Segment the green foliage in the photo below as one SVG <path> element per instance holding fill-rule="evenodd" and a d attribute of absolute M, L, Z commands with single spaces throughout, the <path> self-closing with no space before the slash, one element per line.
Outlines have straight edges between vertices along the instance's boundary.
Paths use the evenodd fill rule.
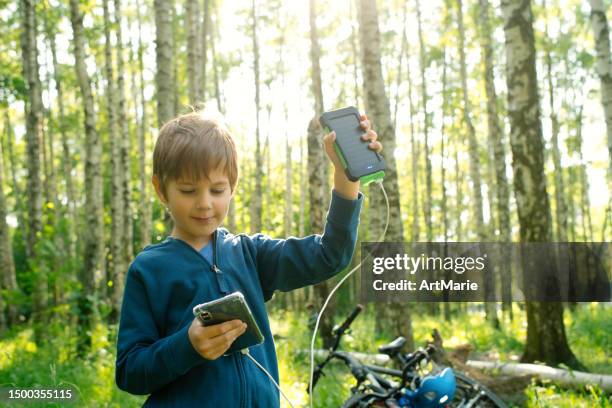
<path fill-rule="evenodd" d="M 4 102 L 9 100 L 11 96 L 16 99 L 21 100 L 26 99 L 27 95 L 27 90 L 25 82 L 21 75 L 15 75 L 11 74 L 5 66 L 0 66 L 0 100 Z"/>
<path fill-rule="evenodd" d="M 114 383 L 114 364 L 115 344 L 114 337 L 108 338 L 116 333 L 102 326 L 97 326 L 94 333 L 94 348 L 85 360 L 77 360 L 74 351 L 76 338 L 73 327 L 62 322 L 56 321 L 46 328 L 50 335 L 43 346 L 37 347 L 33 340 L 33 329 L 21 327 L 7 334 L 0 342 L 0 384 L 4 387 L 36 388 L 71 388 L 78 396 L 77 406 L 88 407 L 108 406 L 113 407 L 140 407 L 146 398 L 139 396 L 133 396 L 119 390 Z M 27 406 L 37 407 L 64 406 L 60 404 L 32 404 Z M 22 407 L 22 404 L 4 405 Z"/>
<path fill-rule="evenodd" d="M 413 327 L 417 346 L 423 346 L 434 327 L 440 331 L 446 349 L 467 343 L 475 347 L 471 357 L 476 359 L 491 358 L 507 361 L 519 359 L 526 328 L 523 314 L 515 303 L 515 319 L 511 322 L 507 319 L 503 321 L 502 330 L 494 330 L 485 320 L 483 312 L 455 313 L 451 322 L 445 322 L 442 318 L 413 312 Z M 296 402 L 307 401 L 304 391 L 308 383 L 309 355 L 303 351 L 309 349 L 312 332 L 305 326 L 309 316 L 300 312 L 277 311 L 273 313 L 271 320 L 273 332 L 279 336 L 276 340 L 283 390 L 289 390 L 291 400 Z M 609 327 L 612 322 L 612 313 L 606 305 L 593 304 L 578 307 L 570 318 L 566 312 L 567 333 L 572 348 L 579 358 L 597 373 L 612 373 L 612 367 L 606 355 L 611 339 Z M 525 391 L 520 404 L 512 407 L 610 407 L 611 402 L 600 388 L 589 386 L 581 390 L 567 390 L 547 381 L 531 384 Z M 351 326 L 351 333 L 344 338 L 340 348 L 344 350 L 375 353 L 378 347 L 392 340 L 391 330 L 383 326 L 383 331 L 376 331 L 376 309 L 385 307 L 370 304 Z M 348 396 L 355 381 L 343 364 L 332 364 L 315 388 L 315 407 L 339 406 Z M 338 323 L 345 315 L 335 317 Z M 584 333 L 597 333 L 593 336 L 585 336 Z M 589 354 L 594 356 L 592 360 L 587 359 Z"/>
<path fill-rule="evenodd" d="M 50 341 L 36 349 L 32 341 L 32 326 L 14 327 L 0 344 L 0 383 L 12 381 L 21 385 L 68 382 L 77 384 L 82 394 L 91 396 L 90 405 L 137 406 L 143 401 L 116 390 L 111 377 L 114 357 L 113 340 L 105 343 L 100 339 L 112 338 L 114 328 L 96 327 L 94 353 L 84 362 L 74 361 L 75 319 L 80 312 L 77 303 L 82 285 L 78 280 L 82 251 L 81 233 L 88 227 L 82 214 L 84 153 L 82 100 L 70 56 L 73 45 L 67 2 L 38 2 L 37 14 L 48 18 L 47 30 L 39 20 L 39 59 L 43 80 L 49 73 L 48 35 L 57 35 L 59 64 L 57 73 L 64 90 L 65 117 L 61 123 L 54 89 L 49 95 L 51 120 L 44 120 L 45 134 L 54 136 L 59 212 L 44 207 L 45 226 L 33 259 L 27 259 L 23 225 L 10 229 L 19 290 L 1 292 L 6 302 L 17 305 L 21 316 L 30 318 L 35 285 L 43 275 L 49 281 L 50 315 L 60 316 L 71 323 L 47 326 Z M 433 167 L 432 217 L 435 238 L 442 235 L 441 141 L 444 136 L 447 204 L 451 238 L 461 219 L 464 239 L 473 237 L 474 224 L 466 215 L 471 214 L 467 151 L 458 64 L 456 2 L 447 0 L 431 7 L 422 1 L 430 151 Z M 583 169 L 605 169 L 607 162 L 593 162 L 588 156 L 579 164 L 578 155 L 585 145 L 578 132 L 604 122 L 587 102 L 599 100 L 588 4 L 579 0 L 551 1 L 546 10 L 534 2 L 539 69 L 545 52 L 550 52 L 553 64 L 553 82 L 561 126 L 560 143 L 563 157 L 571 158 L 561 165 L 569 180 L 566 194 L 575 207 L 573 225 L 578 240 L 588 238 L 580 225 L 585 216 L 580 208 Z M 408 3 L 408 44 L 401 71 L 399 66 L 405 1 L 378 2 L 383 75 L 388 97 L 398 99 L 398 127 L 396 131 L 399 192 L 404 233 L 407 238 L 414 219 L 419 218 L 423 237 L 423 204 L 425 197 L 423 142 L 424 138 L 419 52 L 414 3 Z M 288 132 L 304 134 L 311 113 L 312 99 L 296 102 L 296 94 L 280 101 L 275 99 L 281 83 L 277 59 L 281 30 L 285 28 L 287 87 L 308 88 L 308 18 L 280 0 L 258 5 L 258 30 L 261 58 L 262 106 L 276 113 L 283 102 L 293 109 L 298 105 L 304 120 Z M 27 98 L 27 86 L 22 76 L 18 2 L 0 0 L 0 105 L 8 110 L 15 132 L 15 168 L 9 169 L 8 151 L 4 161 L 8 175 L 15 171 L 20 194 L 6 176 L 9 216 L 24 222 L 28 189 L 23 103 Z M 321 45 L 323 90 L 326 106 L 356 104 L 355 80 L 361 87 L 360 44 L 355 3 L 334 5 L 318 2 L 317 21 Z M 454 315 L 451 324 L 423 313 L 423 307 L 415 306 L 414 330 L 417 343 L 422 345 L 433 328 L 438 328 L 448 347 L 471 343 L 477 353 L 509 359 L 521 356 L 525 334 L 524 320 L 504 320 L 500 331 L 485 324 L 479 310 Z M 232 99 L 225 92 L 227 78 L 252 74 L 251 4 L 240 5 L 236 14 L 224 21 L 232 2 L 215 2 L 219 11 L 215 18 L 216 57 L 222 100 Z M 612 321 L 608 307 L 579 307 L 573 312 L 566 312 L 566 328 L 573 351 L 593 371 L 611 373 L 610 360 Z M 108 122 L 102 72 L 104 41 L 100 2 L 87 0 L 79 2 L 84 18 L 88 64 L 98 67 L 92 76 L 98 131 L 103 139 L 102 173 L 104 178 L 106 232 L 110 227 Z M 305 328 L 306 316 L 274 305 L 276 331 L 287 337 L 278 339 L 281 375 L 294 401 L 306 401 L 307 359 L 296 352 L 309 347 L 309 333 Z M 485 96 L 479 36 L 479 4 L 465 2 L 466 51 L 468 62 L 468 95 L 480 145 L 480 158 L 483 170 L 490 162 L 486 146 Z M 262 183 L 265 192 L 263 214 L 264 234 L 282 237 L 285 205 L 284 156 L 276 154 L 281 135 L 270 134 L 270 169 L 264 169 Z M 241 156 L 241 180 L 235 197 L 237 232 L 249 231 L 254 169 L 251 125 L 230 122 Z M 533 384 L 526 393 L 530 406 L 610 406 L 602 393 L 594 388 L 582 392 L 566 391 L 549 384 Z M 148 161 L 151 155 L 155 110 L 155 44 L 147 35 L 155 34 L 152 0 L 140 1 L 143 15 L 146 102 L 148 109 Z M 353 336 L 346 336 L 345 348 L 373 352 L 377 346 L 391 340 L 391 330 L 377 330 L 376 315 L 372 310 L 357 319 Z M 173 19 L 175 31 L 174 62 L 177 66 L 176 86 L 181 110 L 187 96 L 184 7 L 177 2 Z M 348 392 L 350 376 L 338 365 L 318 388 L 318 406 L 336 406 Z M 300 195 L 309 186 L 300 176 L 305 159 L 292 161 L 293 235 L 297 235 L 300 201 L 304 201 L 304 232 L 311 233 L 309 199 Z M 66 201 L 67 186 L 60 170 L 60 129 L 66 132 L 75 193 L 76 227 L 68 217 Z M 496 84 L 503 83 L 505 54 L 501 12 L 491 6 Z M 152 194 L 152 242 L 161 241 L 169 232 L 162 204 Z M 346 285 L 337 294 L 338 313 L 352 309 L 355 294 Z M 103 318 L 111 311 L 107 291 L 101 290 L 98 296 L 89 299 Z M 135 137 L 131 140 L 132 186 L 139 185 Z M 412 150 L 419 153 L 417 191 L 412 191 Z M 604 208 L 592 208 L 593 224 L 598 231 L 603 224 Z M 501 120 L 505 119 L 506 96 L 502 85 L 497 102 Z M 130 91 L 128 86 L 127 106 L 130 125 L 137 121 Z M 443 54 L 446 58 L 448 82 L 444 96 L 441 90 Z M 412 78 L 413 118 L 408 114 L 408 72 Z M 135 3 L 126 1 L 123 12 L 134 25 Z M 140 243 L 140 215 L 136 211 L 134 247 Z M 541 99 L 548 88 L 541 68 L 538 74 Z M 543 21 L 560 28 L 544 39 Z M 126 48 L 134 38 L 129 29 L 122 32 Z M 365 215 L 359 237 L 369 238 Z M 214 82 L 207 79 L 207 97 L 212 100 Z M 126 82 L 136 66 L 126 62 Z M 68 242 L 76 238 L 76 253 L 69 252 Z M 142 192 L 134 191 L 131 204 L 137 203 Z M 415 146 L 410 144 L 411 123 L 414 127 Z M 419 213 L 413 211 L 415 199 L 419 199 Z M 544 107 L 542 121 L 548 123 L 548 113 Z M 553 189 L 549 189 L 551 204 L 555 207 Z M 366 200 L 363 215 L 368 213 L 370 203 Z M 261 132 L 264 138 L 268 130 L 263 122 Z M 377 186 L 365 192 L 378 195 Z M 106 245 L 115 238 L 105 234 Z M 454 154 L 460 161 L 455 172 Z M 207 76 L 212 77 L 209 58 Z M 513 211 L 513 228 L 518 230 Z M 550 136 L 545 124 L 545 139 Z M 279 20 L 285 11 L 287 20 Z"/>
<path fill-rule="evenodd" d="M 553 384 L 547 383 L 540 385 L 533 383 L 526 391 L 527 399 L 525 403 L 525 407 L 542 408 L 607 408 L 612 406 L 612 401 L 598 386 L 589 386 L 583 391 L 571 391 L 565 390 Z"/>
<path fill-rule="evenodd" d="M 0 385 L 14 387 L 72 387 L 80 397 L 79 406 L 90 407 L 100 406 L 123 407 L 141 406 L 146 397 L 130 395 L 118 389 L 114 382 L 115 345 L 117 326 L 94 324 L 92 348 L 83 361 L 76 358 L 76 316 L 68 310 L 57 310 L 54 318 L 44 326 L 46 334 L 43 344 L 37 347 L 33 340 L 33 327 L 29 325 L 15 327 L 0 338 Z M 417 345 L 423 345 L 433 327 L 439 329 L 445 341 L 445 346 L 450 348 L 467 342 L 475 347 L 474 354 L 486 353 L 506 361 L 520 352 L 524 334 L 524 317 L 517 307 L 514 322 L 504 322 L 508 329 L 500 332 L 490 328 L 481 313 L 457 314 L 449 324 L 440 318 L 417 313 L 413 318 Z M 309 376 L 309 347 L 312 333 L 307 327 L 307 313 L 278 310 L 271 314 L 271 325 L 275 338 L 281 382 L 284 391 L 297 406 L 303 406 L 308 402 L 306 390 Z M 580 306 L 566 317 L 570 344 L 580 359 L 596 372 L 612 373 L 612 367 L 605 353 L 610 349 L 612 317 L 609 306 L 593 304 Z M 534 383 L 525 390 L 523 404 L 512 406 L 539 407 L 610 407 L 610 399 L 598 387 L 587 387 L 582 390 L 566 390 L 550 382 Z M 353 324 L 351 333 L 344 338 L 341 349 L 372 353 L 381 345 L 391 340 L 390 330 L 376 331 L 376 315 L 374 306 L 370 304 Z M 315 389 L 315 407 L 339 407 L 349 393 L 354 380 L 343 364 L 332 364 Z M 39 404 L 34 406 L 60 406 Z M 337 322 L 345 316 L 337 316 Z"/>

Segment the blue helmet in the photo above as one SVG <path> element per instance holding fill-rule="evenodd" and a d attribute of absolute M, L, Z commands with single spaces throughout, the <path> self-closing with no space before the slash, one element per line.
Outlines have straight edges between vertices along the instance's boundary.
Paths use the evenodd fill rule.
<path fill-rule="evenodd" d="M 415 391 L 407 391 L 406 396 L 412 405 L 408 405 L 415 408 L 437 408 L 442 407 L 451 402 L 454 397 L 456 389 L 456 380 L 452 369 L 448 367 L 436 375 L 428 375 L 422 380 L 419 388 Z"/>

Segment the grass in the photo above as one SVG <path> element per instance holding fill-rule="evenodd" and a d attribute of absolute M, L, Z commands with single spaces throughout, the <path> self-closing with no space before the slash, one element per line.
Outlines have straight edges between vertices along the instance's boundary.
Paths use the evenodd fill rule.
<path fill-rule="evenodd" d="M 33 329 L 29 326 L 20 326 L 4 334 L 0 341 L 0 387 L 15 387 L 72 388 L 80 398 L 75 407 L 140 407 L 147 397 L 129 395 L 116 387 L 114 380 L 115 348 L 115 328 L 97 324 L 94 330 L 92 350 L 85 359 L 78 360 L 73 353 L 75 334 L 73 325 L 57 322 L 47 325 L 48 337 L 43 347 L 37 347 L 33 340 Z M 515 312 L 516 320 L 503 322 L 501 330 L 494 330 L 485 323 L 483 315 L 479 312 L 454 317 L 451 325 L 438 318 L 416 315 L 413 324 L 416 344 L 422 345 L 434 328 L 438 328 L 448 348 L 467 343 L 472 344 L 475 353 L 505 360 L 515 359 L 521 355 L 526 328 L 521 311 L 517 308 Z M 306 328 L 307 314 L 276 310 L 271 316 L 272 331 L 278 336 L 276 343 L 282 387 L 296 407 L 308 405 L 308 397 L 306 391 L 309 373 L 309 355 L 297 352 L 309 348 L 311 332 Z M 572 349 L 577 356 L 592 372 L 612 374 L 611 352 L 612 348 L 612 307 L 592 304 L 579 306 L 574 312 L 566 312 L 565 317 L 568 338 Z M 552 383 L 534 383 L 526 389 L 519 406 L 532 407 L 612 407 L 612 400 L 598 388 L 590 387 L 580 390 L 566 390 Z M 349 393 L 354 381 L 343 365 L 332 365 L 316 387 L 315 407 L 339 407 Z M 367 310 L 353 323 L 353 333 L 343 340 L 342 349 L 374 353 L 378 346 L 391 340 L 389 333 L 375 331 L 376 316 Z M 6 404 L 9 407 L 60 407 L 58 403 Z M 283 407 L 289 406 L 282 402 Z"/>
<path fill-rule="evenodd" d="M 507 361 L 520 359 L 526 334 L 526 324 L 522 312 L 515 306 L 514 314 L 519 318 L 502 321 L 502 330 L 495 330 L 485 322 L 483 312 L 455 316 L 451 326 L 440 318 L 425 316 L 415 317 L 413 324 L 416 345 L 423 345 L 435 327 L 439 330 L 446 348 L 468 343 L 474 347 L 474 354 L 484 354 L 493 358 Z M 610 357 L 612 346 L 612 307 L 601 305 L 591 304 L 579 306 L 574 312 L 565 312 L 566 329 L 570 346 L 579 359 L 594 373 L 612 374 L 612 363 Z M 309 356 L 299 354 L 298 350 L 308 349 L 311 334 L 306 328 L 307 315 L 287 312 L 279 312 L 272 315 L 273 331 L 282 337 L 277 343 L 283 389 L 290 389 L 292 401 L 300 402 L 307 401 L 306 389 L 308 381 Z M 612 399 L 597 387 L 587 387 L 581 390 L 566 390 L 550 382 L 538 383 L 534 381 L 520 398 L 521 402 L 512 406 L 529 407 L 568 407 L 612 407 Z M 344 365 L 334 365 L 317 384 L 315 395 L 315 407 L 327 407 L 340 406 L 350 393 L 350 387 L 354 384 L 354 380 Z M 379 346 L 393 339 L 388 333 L 375 332 L 375 315 L 365 312 L 352 325 L 353 334 L 343 340 L 342 349 L 374 353 Z"/>
<path fill-rule="evenodd" d="M 94 340 L 92 350 L 84 360 L 77 359 L 73 352 L 74 348 L 74 334 L 69 326 L 62 327 L 58 323 L 50 328 L 51 335 L 44 347 L 37 348 L 33 340 L 33 329 L 29 327 L 7 333 L 0 342 L 0 387 L 72 389 L 79 400 L 72 406 L 79 407 L 141 407 L 146 397 L 130 395 L 118 389 L 114 382 L 115 343 L 108 340 L 109 332 L 108 328 L 102 325 L 96 326 L 93 337 Z M 6 407 L 61 407 L 67 404 L 39 402 L 41 403 L 8 403 Z"/>

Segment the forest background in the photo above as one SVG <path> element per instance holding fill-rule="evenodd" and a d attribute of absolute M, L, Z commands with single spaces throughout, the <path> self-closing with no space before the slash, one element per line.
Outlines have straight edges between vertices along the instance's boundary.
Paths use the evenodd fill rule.
<path fill-rule="evenodd" d="M 0 384 L 74 384 L 91 404 L 139 404 L 141 400 L 119 391 L 113 383 L 114 347 L 124 279 L 130 261 L 144 246 L 165 239 L 171 223 L 150 187 L 152 151 L 160 124 L 195 107 L 222 117 L 236 139 L 240 158 L 240 181 L 225 227 L 235 232 L 263 232 L 273 237 L 302 236 L 321 231 L 330 194 L 330 168 L 321 146 L 322 130 L 316 121 L 322 111 L 352 105 L 369 115 L 380 138 L 389 168 L 385 182 L 391 208 L 387 241 L 608 242 L 611 234 L 612 67 L 609 33 L 611 6 L 602 0 L 480 1 L 440 0 L 435 2 L 354 0 L 323 2 L 184 0 L 0 1 L 0 110 L 2 129 L 0 137 L 0 344 Z M 612 314 L 608 304 L 513 303 L 502 293 L 500 304 L 371 304 L 348 347 L 368 351 L 400 334 L 409 339 L 409 347 L 422 344 L 434 327 L 440 329 L 450 348 L 468 342 L 482 358 L 513 359 L 611 374 Z M 307 372 L 304 358 L 291 354 L 306 344 L 306 304 L 321 305 L 334 280 L 317 286 L 276 296 L 268 305 L 281 353 L 281 375 L 296 400 L 303 399 Z M 535 381 L 512 393 L 520 406 L 548 400 L 550 404 L 610 404 L 602 390 L 594 386 L 568 391 L 554 385 Z M 376 240 L 384 225 L 384 201 L 376 185 L 362 189 L 367 197 L 360 227 L 360 241 Z M 322 344 L 328 344 L 331 325 L 359 301 L 359 279 L 356 275 L 341 289 L 322 321 Z M 339 405 L 337 383 L 322 384 L 322 404 Z M 489 290 L 500 290 L 501 282 L 492 282 Z"/>

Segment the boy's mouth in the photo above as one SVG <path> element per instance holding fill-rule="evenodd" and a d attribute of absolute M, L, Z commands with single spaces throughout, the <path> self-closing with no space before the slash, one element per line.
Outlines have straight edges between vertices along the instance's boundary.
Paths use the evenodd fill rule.
<path fill-rule="evenodd" d="M 204 223 L 211 222 L 214 218 L 214 216 L 204 217 L 196 217 L 192 216 L 191 218 L 195 220 L 196 221 Z"/>

